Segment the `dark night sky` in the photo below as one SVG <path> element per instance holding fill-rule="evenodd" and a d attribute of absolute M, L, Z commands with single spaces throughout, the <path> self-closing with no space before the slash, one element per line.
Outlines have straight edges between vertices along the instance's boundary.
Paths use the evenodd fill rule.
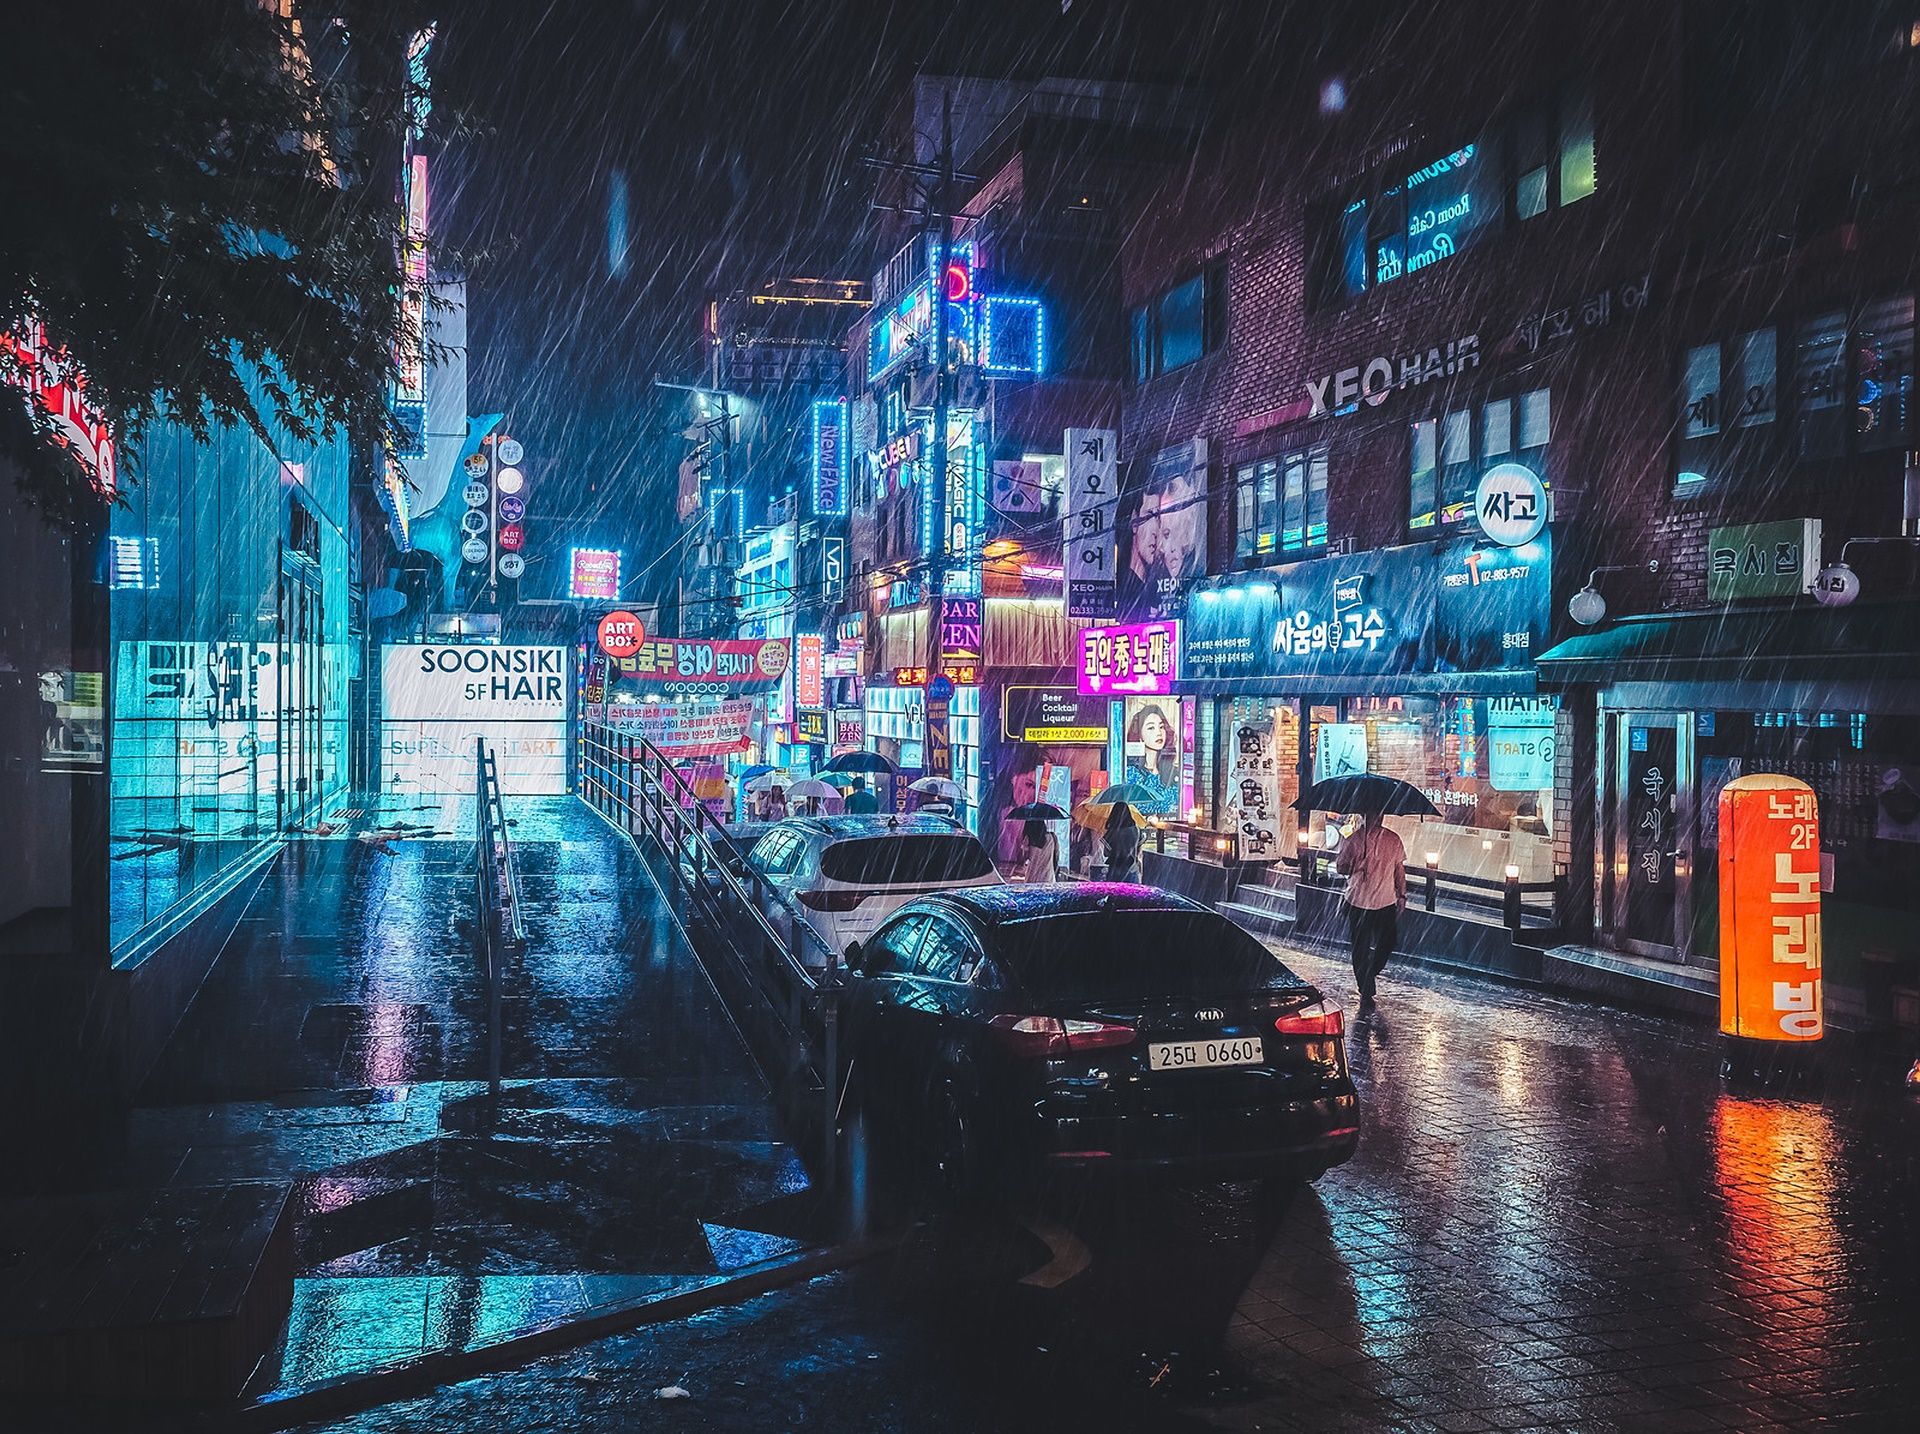
<path fill-rule="evenodd" d="M 643 508 L 664 519 L 669 489 L 654 446 L 643 442 L 652 377 L 689 378 L 704 296 L 777 271 L 866 276 L 877 259 L 864 231 L 875 178 L 858 157 L 915 71 L 993 75 L 1062 74 L 1152 80 L 1199 78 L 1229 54 L 1243 68 L 1282 10 L 1278 5 L 1122 4 L 1076 0 L 1063 16 L 1058 0 L 922 0 L 918 3 L 733 0 L 659 4 L 641 0 L 485 0 L 460 6 L 442 25 L 434 79 L 441 102 L 470 108 L 486 132 L 452 141 L 436 170 L 433 224 L 442 241 L 476 254 L 470 298 L 471 409 L 508 409 L 534 464 L 536 518 L 568 518 L 556 544 L 606 540 Z M 621 177 L 628 191 L 625 265 L 610 263 L 609 203 Z M 632 565 L 658 543 L 657 536 L 622 535 Z"/>

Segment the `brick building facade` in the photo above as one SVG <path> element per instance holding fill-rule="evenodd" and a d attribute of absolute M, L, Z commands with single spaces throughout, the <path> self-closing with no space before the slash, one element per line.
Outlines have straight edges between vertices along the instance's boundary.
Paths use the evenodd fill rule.
<path fill-rule="evenodd" d="M 1139 209 L 1120 257 L 1135 376 L 1123 399 L 1122 452 L 1137 474 L 1195 438 L 1207 444 L 1206 576 L 1185 591 L 1189 646 L 1213 597 L 1291 603 L 1334 573 L 1410 593 L 1401 660 L 1371 664 L 1333 650 L 1232 682 L 1183 681 L 1197 711 L 1200 805 L 1231 824 L 1226 734 L 1241 703 L 1279 700 L 1278 726 L 1363 728 L 1376 766 L 1416 720 L 1430 735 L 1426 781 L 1487 849 L 1458 873 L 1496 883 L 1521 859 L 1551 863 L 1553 940 L 1592 940 L 1706 978 L 1717 957 L 1710 859 L 1716 786 L 1739 772 L 1784 771 L 1812 782 L 1830 816 L 1829 975 L 1837 1010 L 1858 1019 L 1910 1018 L 1918 963 L 1896 934 L 1911 913 L 1888 888 L 1920 873 L 1905 792 L 1920 784 L 1919 671 L 1898 632 L 1911 629 L 1912 547 L 1897 542 L 1853 549 L 1864 601 L 1837 614 L 1814 606 L 1806 581 L 1850 539 L 1901 535 L 1912 420 L 1915 18 L 1873 5 L 1814 16 L 1803 7 L 1644 4 L 1580 11 L 1477 3 L 1352 34 L 1344 59 L 1234 102 L 1215 135 Z M 1488 542 L 1474 505 L 1479 477 L 1517 462 L 1550 490 L 1552 524 L 1529 549 Z M 1501 720 L 1552 724 L 1553 780 L 1533 801 L 1489 783 Z M 1464 586 L 1518 566 L 1531 550 L 1523 615 L 1503 614 L 1508 651 L 1478 670 L 1459 656 L 1484 649 Z M 1624 786 L 1665 765 L 1650 886 L 1624 876 L 1637 810 Z M 1284 797 L 1315 774 L 1314 741 L 1276 729 L 1276 749 L 1301 753 Z M 1593 578 L 1610 616 L 1596 628 L 1574 622 L 1568 602 Z M 1708 585 L 1713 548 L 1769 570 Z"/>

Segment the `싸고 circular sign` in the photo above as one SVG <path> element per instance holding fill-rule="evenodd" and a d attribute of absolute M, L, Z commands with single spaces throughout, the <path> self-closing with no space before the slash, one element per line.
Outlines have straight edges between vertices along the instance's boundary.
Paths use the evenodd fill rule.
<path fill-rule="evenodd" d="M 600 619 L 597 630 L 597 641 L 600 648 L 606 655 L 617 660 L 634 656 L 646 639 L 641 619 L 631 611 L 617 610 L 607 614 Z"/>
<path fill-rule="evenodd" d="M 1545 527 L 1548 516 L 1548 495 L 1543 481 L 1530 469 L 1518 463 L 1506 462 L 1490 467 L 1478 483 L 1475 495 L 1475 510 L 1482 530 L 1489 539 L 1502 546 L 1515 547 L 1534 541 Z"/>

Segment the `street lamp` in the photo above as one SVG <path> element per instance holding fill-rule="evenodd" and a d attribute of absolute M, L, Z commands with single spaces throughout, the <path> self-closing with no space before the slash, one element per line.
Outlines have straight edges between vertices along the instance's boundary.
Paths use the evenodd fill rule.
<path fill-rule="evenodd" d="M 1644 564 L 1626 564 L 1604 565 L 1593 569 L 1585 586 L 1570 599 L 1567 612 L 1573 621 L 1583 626 L 1592 626 L 1603 620 L 1608 612 L 1606 600 L 1596 587 L 1597 579 L 1601 573 L 1645 569 L 1650 575 L 1659 571 L 1659 559 L 1650 559 Z"/>

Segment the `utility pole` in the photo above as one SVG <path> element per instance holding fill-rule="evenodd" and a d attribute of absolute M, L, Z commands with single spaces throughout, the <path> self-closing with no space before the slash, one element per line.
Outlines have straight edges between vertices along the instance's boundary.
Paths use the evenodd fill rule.
<path fill-rule="evenodd" d="M 948 274 L 952 242 L 952 203 L 953 168 L 950 91 L 943 91 L 939 171 L 929 207 L 937 232 L 930 296 L 934 322 L 934 394 L 931 463 L 932 527 L 928 547 L 928 637 L 927 686 L 924 710 L 923 758 L 927 775 L 951 777 L 951 726 L 949 697 L 935 695 L 936 685 L 943 695 L 951 688 L 943 668 L 942 629 L 949 555 L 949 371 Z"/>

